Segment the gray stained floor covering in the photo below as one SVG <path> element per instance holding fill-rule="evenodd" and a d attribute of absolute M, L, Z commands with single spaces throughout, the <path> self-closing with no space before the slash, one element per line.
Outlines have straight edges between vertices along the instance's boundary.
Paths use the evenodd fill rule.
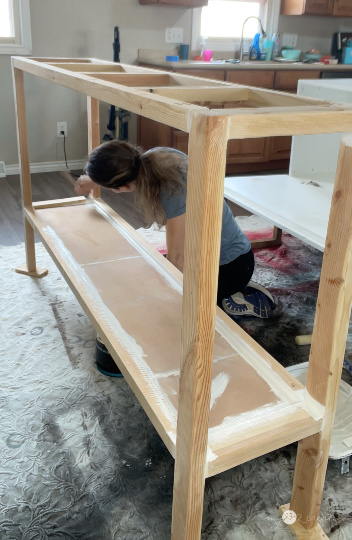
<path fill-rule="evenodd" d="M 41 280 L 31 280 L 12 272 L 24 246 L 2 249 L 2 318 L 0 423 L 0 540 L 167 540 L 170 536 L 170 528 L 174 462 L 139 404 L 123 379 L 111 380 L 95 370 L 95 333 L 82 310 L 43 248 L 38 244 L 38 264 L 50 266 L 49 276 Z M 202 540 L 289 540 L 293 537 L 278 515 L 277 506 L 289 502 L 297 445 L 292 444 L 206 480 L 205 487 Z M 310 348 L 295 346 L 294 335 L 311 332 L 319 279 L 321 253 L 308 247 L 289 235 L 284 235 L 282 247 L 257 251 L 255 279 L 270 289 L 277 302 L 274 317 L 268 321 L 245 320 L 240 324 L 285 367 L 306 361 Z M 320 523 L 331 540 L 350 540 L 352 536 L 352 472 L 340 475 L 340 462 L 329 460 Z M 10 177 L 0 180 L 0 246 L 14 246 L 23 240 L 19 178 Z M 33 198 L 38 200 L 73 196 L 72 188 L 60 173 L 33 174 Z M 113 205 L 136 229 L 144 224 L 130 197 L 114 197 Z M 346 358 L 352 362 L 352 345 L 348 343 Z M 342 378 L 351 384 L 351 376 L 344 370 Z"/>

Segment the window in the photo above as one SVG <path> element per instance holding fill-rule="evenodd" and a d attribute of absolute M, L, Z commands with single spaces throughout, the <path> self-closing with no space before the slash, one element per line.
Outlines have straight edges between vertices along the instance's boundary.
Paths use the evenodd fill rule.
<path fill-rule="evenodd" d="M 29 0 L 0 0 L 0 54 L 31 54 L 31 37 Z"/>
<path fill-rule="evenodd" d="M 225 51 L 238 49 L 244 21 L 249 17 L 253 16 L 260 19 L 268 36 L 277 31 L 278 20 L 280 5 L 280 0 L 209 0 L 206 7 L 193 10 L 192 27 L 192 50 L 199 50 L 201 43 L 201 38 L 206 38 L 206 47 L 214 50 Z M 252 41 L 255 34 L 260 31 L 260 27 L 259 22 L 255 19 L 249 19 L 243 28 L 244 38 Z"/>

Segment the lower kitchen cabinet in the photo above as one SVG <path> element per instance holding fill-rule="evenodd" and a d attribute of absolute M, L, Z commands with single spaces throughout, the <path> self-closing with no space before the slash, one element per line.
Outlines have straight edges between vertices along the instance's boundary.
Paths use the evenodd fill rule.
<path fill-rule="evenodd" d="M 288 167 L 291 147 L 291 137 L 272 137 L 268 138 L 260 138 L 232 140 L 228 141 L 226 170 L 226 174 L 231 174 L 276 169 L 284 169 Z M 175 129 L 155 121 L 140 116 L 138 123 L 138 145 L 145 150 L 159 146 L 172 147 L 188 154 L 188 133 Z"/>
<path fill-rule="evenodd" d="M 297 90 L 298 80 L 303 79 L 320 79 L 320 71 L 314 70 L 277 70 L 275 74 L 275 79 L 273 88 L 277 90 L 291 92 L 295 94 Z"/>
<path fill-rule="evenodd" d="M 227 155 L 226 173 L 231 174 L 280 169 L 288 169 L 291 147 L 291 137 L 271 137 L 269 138 L 259 138 L 240 140 L 230 140 L 228 144 Z M 282 90 L 295 93 L 297 89 L 298 79 L 316 79 L 320 77 L 320 71 L 314 70 L 237 70 L 216 70 L 195 68 L 193 69 L 175 69 L 174 72 L 218 80 L 224 80 L 228 82 L 249 86 Z M 184 132 L 143 117 L 138 118 L 138 144 L 146 150 L 154 147 L 161 146 L 173 147 L 187 154 L 188 150 L 188 134 Z M 216 107 L 214 103 L 202 103 L 203 106 Z M 225 105 L 230 109 L 235 105 L 230 102 Z"/>
<path fill-rule="evenodd" d="M 247 70 L 249 71 L 242 70 L 234 71 L 227 71 L 225 80 L 231 83 L 240 84 L 244 85 L 271 89 L 274 87 L 275 71 L 273 70 Z"/>

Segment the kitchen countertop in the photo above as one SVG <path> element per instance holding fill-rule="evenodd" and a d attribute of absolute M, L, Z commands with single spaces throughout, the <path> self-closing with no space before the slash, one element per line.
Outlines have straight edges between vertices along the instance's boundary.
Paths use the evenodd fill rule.
<path fill-rule="evenodd" d="M 144 55 L 140 53 L 138 57 L 138 62 L 140 63 L 172 69 L 195 69 L 236 70 L 299 70 L 352 71 L 352 65 L 339 64 L 331 65 L 327 65 L 320 62 L 311 64 L 299 62 L 267 61 L 243 61 L 239 63 L 233 64 L 217 60 L 209 62 L 188 60 L 180 60 L 176 62 L 169 62 L 164 59 L 159 57 L 153 58 L 148 55 Z"/>

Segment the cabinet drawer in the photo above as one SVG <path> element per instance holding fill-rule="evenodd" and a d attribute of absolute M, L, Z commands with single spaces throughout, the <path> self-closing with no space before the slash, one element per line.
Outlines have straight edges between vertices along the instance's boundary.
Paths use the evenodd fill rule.
<path fill-rule="evenodd" d="M 224 70 L 208 69 L 175 69 L 175 73 L 179 73 L 181 74 L 199 77 L 211 79 L 224 81 L 225 79 L 225 72 Z"/>
<path fill-rule="evenodd" d="M 303 79 L 320 79 L 320 71 L 294 70 L 290 70 L 284 71 L 278 70 L 276 72 L 275 79 L 274 88 L 280 90 L 295 91 L 296 93 L 297 88 L 298 80 Z"/>
<path fill-rule="evenodd" d="M 274 84 L 275 72 L 274 70 L 237 70 L 230 70 L 226 72 L 226 81 L 229 82 L 244 85 L 253 86 L 272 89 Z"/>

